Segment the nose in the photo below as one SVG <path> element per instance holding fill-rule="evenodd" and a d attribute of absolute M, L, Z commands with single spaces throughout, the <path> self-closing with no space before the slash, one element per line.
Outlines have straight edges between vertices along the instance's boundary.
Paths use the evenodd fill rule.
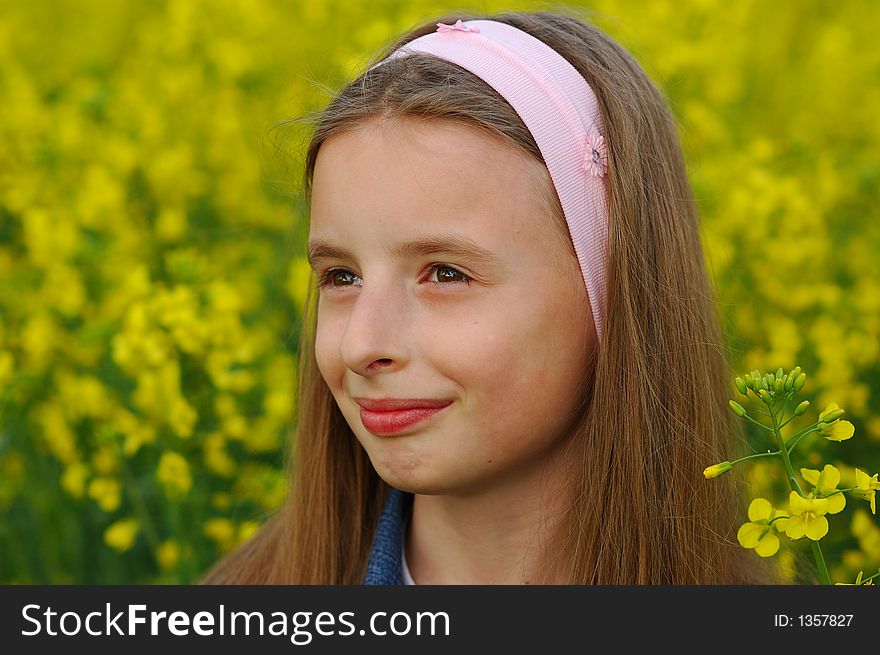
<path fill-rule="evenodd" d="M 349 369 L 363 376 L 368 377 L 382 371 L 400 367 L 406 360 L 404 344 L 408 333 L 407 326 L 408 308 L 404 290 L 389 283 L 384 284 L 373 282 L 372 286 L 365 283 L 360 290 L 349 315 L 346 327 L 341 337 L 339 348 L 340 357 Z"/>

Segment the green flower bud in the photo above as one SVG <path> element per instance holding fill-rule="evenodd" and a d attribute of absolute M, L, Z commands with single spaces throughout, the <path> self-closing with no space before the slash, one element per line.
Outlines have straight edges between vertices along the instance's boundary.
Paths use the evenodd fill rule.
<path fill-rule="evenodd" d="M 768 377 L 764 376 L 761 380 L 761 388 L 767 391 L 769 391 Z"/>
<path fill-rule="evenodd" d="M 775 383 L 775 379 L 776 377 L 773 372 L 771 372 L 767 374 L 768 386 L 772 388 Z"/>
<path fill-rule="evenodd" d="M 810 403 L 808 400 L 804 400 L 804 401 L 800 403 L 794 411 L 794 416 L 799 416 L 804 414 Z"/>
<path fill-rule="evenodd" d="M 710 479 L 715 478 L 723 474 L 732 469 L 732 464 L 728 461 L 723 461 L 723 462 L 709 466 L 703 472 L 706 479 Z"/>
<path fill-rule="evenodd" d="M 794 383 L 794 387 L 795 392 L 799 392 L 804 386 L 806 378 L 806 373 L 800 373 L 796 379 Z"/>
<path fill-rule="evenodd" d="M 746 410 L 738 403 L 732 400 L 729 400 L 729 406 L 738 416 L 742 417 L 746 415 Z"/>
<path fill-rule="evenodd" d="M 792 389 L 794 381 L 797 375 L 794 369 L 785 377 L 784 386 L 784 390 L 787 394 Z"/>
<path fill-rule="evenodd" d="M 794 370 L 796 372 L 795 375 L 795 379 L 802 371 L 802 370 L 800 366 L 796 366 Z"/>
<path fill-rule="evenodd" d="M 776 379 L 780 379 L 784 377 L 784 372 L 782 367 L 779 367 L 775 375 Z"/>
<path fill-rule="evenodd" d="M 739 392 L 743 395 L 747 395 L 747 389 L 746 384 L 741 377 L 735 377 L 735 384 Z"/>
<path fill-rule="evenodd" d="M 774 393 L 777 394 L 781 394 L 783 390 L 784 385 L 784 381 L 782 378 L 778 378 L 775 380 L 774 387 Z"/>
<path fill-rule="evenodd" d="M 767 390 L 763 388 L 762 388 L 759 393 L 759 394 L 761 398 L 765 403 L 769 405 L 771 402 L 771 398 Z"/>
<path fill-rule="evenodd" d="M 842 409 L 837 409 L 832 411 L 825 415 L 822 421 L 824 423 L 831 423 L 840 418 L 846 411 Z"/>

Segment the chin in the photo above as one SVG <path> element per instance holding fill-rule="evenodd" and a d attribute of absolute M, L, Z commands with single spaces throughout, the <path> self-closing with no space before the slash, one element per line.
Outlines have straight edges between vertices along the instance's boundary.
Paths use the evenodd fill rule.
<path fill-rule="evenodd" d="M 443 476 L 438 474 L 423 462 L 416 461 L 403 457 L 385 457 L 380 460 L 375 457 L 371 456 L 371 460 L 377 473 L 387 484 L 406 492 L 430 495 L 448 493 L 448 479 L 444 481 Z"/>
<path fill-rule="evenodd" d="M 422 441 L 415 435 L 395 437 L 377 437 L 370 434 L 371 438 L 362 443 L 377 474 L 388 484 L 403 491 L 427 495 L 442 495 L 466 493 L 485 482 L 486 477 L 474 468 L 473 463 L 463 460 L 448 459 L 448 453 L 435 451 L 429 442 Z"/>
<path fill-rule="evenodd" d="M 399 468 L 389 463 L 378 466 L 374 465 L 379 476 L 388 484 L 405 492 L 424 495 L 458 495 L 470 493 L 480 486 L 480 481 L 469 479 L 460 479 L 436 469 L 432 470 L 427 466 L 423 465 L 416 469 Z"/>

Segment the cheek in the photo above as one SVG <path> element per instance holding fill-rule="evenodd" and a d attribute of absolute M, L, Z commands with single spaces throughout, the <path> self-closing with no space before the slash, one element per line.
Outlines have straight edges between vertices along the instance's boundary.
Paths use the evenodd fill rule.
<path fill-rule="evenodd" d="M 515 316 L 493 330 L 486 330 L 481 338 L 473 340 L 468 359 L 461 359 L 460 382 L 467 392 L 472 412 L 481 430 L 497 446 L 516 449 L 545 442 L 556 438 L 567 423 L 579 402 L 577 391 L 584 375 L 583 342 L 576 330 L 559 323 L 554 316 L 547 315 L 547 320 L 535 320 L 534 313 L 528 322 L 516 322 Z"/>
<path fill-rule="evenodd" d="M 332 321 L 319 318 L 316 329 L 315 346 L 315 358 L 320 372 L 325 381 L 331 389 L 336 389 L 341 380 L 343 364 L 339 356 L 339 336 Z"/>

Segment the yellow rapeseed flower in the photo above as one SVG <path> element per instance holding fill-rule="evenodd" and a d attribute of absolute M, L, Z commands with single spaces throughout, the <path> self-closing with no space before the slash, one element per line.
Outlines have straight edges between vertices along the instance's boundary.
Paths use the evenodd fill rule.
<path fill-rule="evenodd" d="M 856 485 L 858 489 L 856 493 L 869 502 L 872 514 L 876 514 L 875 495 L 877 490 L 880 490 L 880 482 L 877 473 L 870 477 L 864 472 L 857 468 L 855 469 Z"/>
<path fill-rule="evenodd" d="M 244 521 L 239 525 L 238 536 L 239 542 L 244 542 L 250 539 L 261 527 L 259 523 L 255 521 Z"/>
<path fill-rule="evenodd" d="M 207 520 L 203 527 L 204 534 L 217 543 L 222 548 L 231 545 L 235 537 L 235 527 L 230 519 L 222 517 L 218 517 Z"/>
<path fill-rule="evenodd" d="M 55 402 L 49 402 L 33 411 L 41 428 L 41 434 L 51 453 L 60 461 L 65 464 L 70 464 L 81 460 L 78 449 L 76 436 L 60 405 Z"/>
<path fill-rule="evenodd" d="M 710 466 L 704 469 L 703 474 L 706 479 L 710 479 L 715 478 L 731 470 L 732 466 L 729 461 L 724 461 Z"/>
<path fill-rule="evenodd" d="M 169 425 L 179 437 L 188 437 L 192 435 L 193 428 L 198 418 L 197 412 L 182 398 L 178 398 L 173 404 L 168 414 L 167 420 Z"/>
<path fill-rule="evenodd" d="M 122 408 L 118 408 L 112 420 L 111 424 L 114 429 L 124 435 L 124 440 L 122 448 L 124 456 L 131 458 L 144 445 L 154 442 L 156 437 L 155 427 L 143 420 L 139 420 L 134 414 Z"/>
<path fill-rule="evenodd" d="M 119 507 L 121 500 L 121 485 L 117 478 L 102 476 L 91 479 L 88 489 L 88 495 L 97 502 L 100 507 L 105 511 L 109 513 L 115 511 Z"/>
<path fill-rule="evenodd" d="M 844 509 L 846 502 L 843 492 L 835 493 L 840 480 L 840 474 L 837 468 L 827 463 L 821 472 L 817 470 L 803 468 L 800 470 L 803 477 L 809 483 L 814 486 L 814 490 L 812 494 L 814 498 L 820 498 L 827 497 L 828 503 L 827 513 L 832 514 L 836 514 Z"/>
<path fill-rule="evenodd" d="M 823 498 L 804 498 L 796 491 L 792 490 L 790 494 L 790 507 L 791 517 L 787 523 L 785 531 L 788 536 L 793 539 L 798 539 L 806 535 L 809 539 L 817 541 L 827 534 L 829 527 L 828 522 L 824 515 L 828 512 L 829 499 Z"/>
<path fill-rule="evenodd" d="M 745 548 L 754 548 L 757 554 L 764 558 L 774 555 L 778 550 L 780 544 L 776 531 L 784 529 L 787 522 L 788 514 L 783 511 L 776 510 L 768 500 L 763 498 L 754 498 L 750 504 L 748 514 L 750 521 L 740 527 L 737 534 L 738 541 Z"/>
<path fill-rule="evenodd" d="M 825 410 L 819 414 L 818 430 L 820 434 L 830 441 L 841 441 L 846 440 L 852 437 L 854 433 L 854 425 L 849 421 L 838 419 L 828 423 L 824 422 L 823 419 L 830 414 L 842 411 L 836 403 L 832 402 L 827 405 Z"/>
<path fill-rule="evenodd" d="M 168 570 L 174 568 L 179 560 L 180 549 L 177 543 L 173 539 L 169 539 L 162 542 L 158 547 L 156 555 L 159 564 L 162 569 Z"/>
<path fill-rule="evenodd" d="M 81 498 L 85 491 L 85 484 L 89 471 L 87 466 L 81 462 L 75 462 L 66 466 L 60 480 L 61 486 L 68 494 L 75 498 Z"/>
<path fill-rule="evenodd" d="M 139 530 L 139 526 L 138 521 L 132 518 L 117 520 L 104 531 L 104 541 L 110 547 L 119 552 L 124 552 L 130 549 L 133 545 Z"/>
<path fill-rule="evenodd" d="M 168 497 L 176 497 L 184 495 L 189 492 L 192 482 L 189 465 L 186 459 L 177 452 L 167 451 L 161 456 L 157 470 L 156 476 Z"/>
<path fill-rule="evenodd" d="M 210 470 L 224 477 L 228 477 L 233 475 L 236 467 L 235 461 L 230 456 L 226 448 L 226 441 L 222 434 L 215 432 L 204 438 L 203 445 L 203 455 L 205 463 Z"/>
<path fill-rule="evenodd" d="M 185 233 L 187 226 L 187 219 L 185 213 L 177 208 L 167 207 L 161 210 L 156 220 L 156 234 L 162 241 L 169 242 L 173 242 L 179 240 Z"/>

